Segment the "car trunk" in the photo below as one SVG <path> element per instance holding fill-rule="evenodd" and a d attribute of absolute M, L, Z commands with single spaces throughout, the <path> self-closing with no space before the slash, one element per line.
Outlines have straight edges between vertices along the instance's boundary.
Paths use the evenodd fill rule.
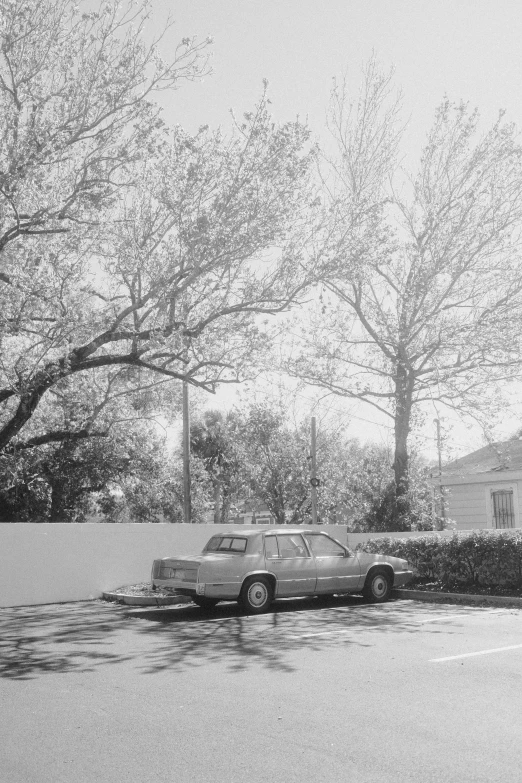
<path fill-rule="evenodd" d="M 222 562 L 225 558 L 226 560 L 238 558 L 236 554 L 220 553 L 205 553 L 204 555 L 192 556 L 185 558 L 165 558 L 154 561 L 153 575 L 153 579 L 173 579 L 177 582 L 196 582 L 198 569 L 202 563 Z"/>
<path fill-rule="evenodd" d="M 160 560 L 156 560 L 154 564 L 153 579 L 174 579 L 177 581 L 193 583 L 197 581 L 197 573 L 200 563 L 197 558 L 184 559 L 174 558 L 165 558 Z"/>

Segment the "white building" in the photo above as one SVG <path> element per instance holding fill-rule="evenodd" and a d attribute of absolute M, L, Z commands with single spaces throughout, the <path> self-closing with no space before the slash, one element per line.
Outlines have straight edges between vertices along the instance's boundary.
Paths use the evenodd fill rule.
<path fill-rule="evenodd" d="M 522 497 L 522 439 L 517 439 L 491 444 L 466 456 L 448 464 L 443 468 L 441 477 L 434 475 L 432 479 L 434 485 L 436 499 L 440 491 L 439 486 L 443 487 L 446 517 L 456 520 L 457 529 L 505 529 L 521 527 L 521 516 L 520 501 Z"/>

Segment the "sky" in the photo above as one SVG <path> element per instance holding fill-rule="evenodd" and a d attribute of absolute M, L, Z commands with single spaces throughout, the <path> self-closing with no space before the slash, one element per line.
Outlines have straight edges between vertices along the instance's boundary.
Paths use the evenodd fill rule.
<path fill-rule="evenodd" d="M 211 66 L 213 72 L 198 83 L 184 84 L 164 105 L 165 119 L 193 133 L 202 124 L 228 127 L 231 109 L 240 115 L 252 108 L 262 92 L 263 79 L 268 79 L 273 113 L 277 120 L 307 119 L 313 134 L 320 142 L 326 138 L 325 114 L 333 78 L 346 74 L 349 88 L 356 95 L 363 65 L 374 54 L 385 71 L 394 67 L 396 87 L 402 90 L 406 126 L 404 153 L 410 166 L 417 160 L 437 108 L 445 96 L 454 101 L 462 100 L 479 109 L 485 127 L 496 119 L 500 109 L 522 129 L 522 3 L 516 0 L 392 0 L 152 0 L 154 30 L 160 31 L 169 14 L 175 24 L 162 44 L 166 56 L 184 36 L 213 37 Z M 453 423 L 443 410 L 434 410 L 432 419 L 430 412 L 418 437 L 429 457 L 436 454 L 434 417 L 444 415 L 443 429 L 448 430 L 446 457 L 456 457 L 483 445 L 482 432 L 470 423 Z M 325 412 L 328 404 L 336 417 L 344 416 L 350 434 L 385 442 L 391 438 L 390 421 L 376 419 L 370 409 L 329 399 L 314 410 Z M 494 434 L 499 438 L 510 435 L 518 424 L 515 407 Z M 310 407 L 311 391 L 302 392 L 303 406 Z M 217 400 L 218 404 L 229 404 L 226 396 Z"/>

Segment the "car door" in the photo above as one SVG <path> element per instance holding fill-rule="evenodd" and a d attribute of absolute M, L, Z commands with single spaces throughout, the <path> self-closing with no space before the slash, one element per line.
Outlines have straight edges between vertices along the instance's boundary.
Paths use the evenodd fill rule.
<path fill-rule="evenodd" d="M 336 541 L 324 533 L 308 533 L 304 535 L 314 558 L 317 577 L 315 593 L 330 593 L 355 591 L 361 586 L 362 578 L 361 570 L 358 559 Z"/>
<path fill-rule="evenodd" d="M 277 580 L 276 597 L 314 594 L 316 579 L 316 572 L 314 560 L 306 546 L 301 534 L 291 533 L 279 533 L 265 536 L 265 550 L 266 566 L 268 570 L 275 574 Z"/>

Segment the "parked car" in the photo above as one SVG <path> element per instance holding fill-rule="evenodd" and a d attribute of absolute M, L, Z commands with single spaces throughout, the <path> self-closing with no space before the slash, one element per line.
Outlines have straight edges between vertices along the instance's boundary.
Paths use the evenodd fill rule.
<path fill-rule="evenodd" d="M 395 557 L 354 552 L 324 532 L 311 529 L 293 528 L 278 530 L 237 530 L 213 535 L 201 554 L 193 556 L 169 557 L 155 560 L 152 568 L 152 587 L 165 589 L 191 597 L 201 608 L 212 609 L 220 600 L 237 601 L 248 613 L 260 613 L 267 610 L 275 598 L 304 596 L 361 593 L 371 602 L 383 602 L 389 598 L 392 588 L 404 585 L 414 576 L 407 561 Z"/>

